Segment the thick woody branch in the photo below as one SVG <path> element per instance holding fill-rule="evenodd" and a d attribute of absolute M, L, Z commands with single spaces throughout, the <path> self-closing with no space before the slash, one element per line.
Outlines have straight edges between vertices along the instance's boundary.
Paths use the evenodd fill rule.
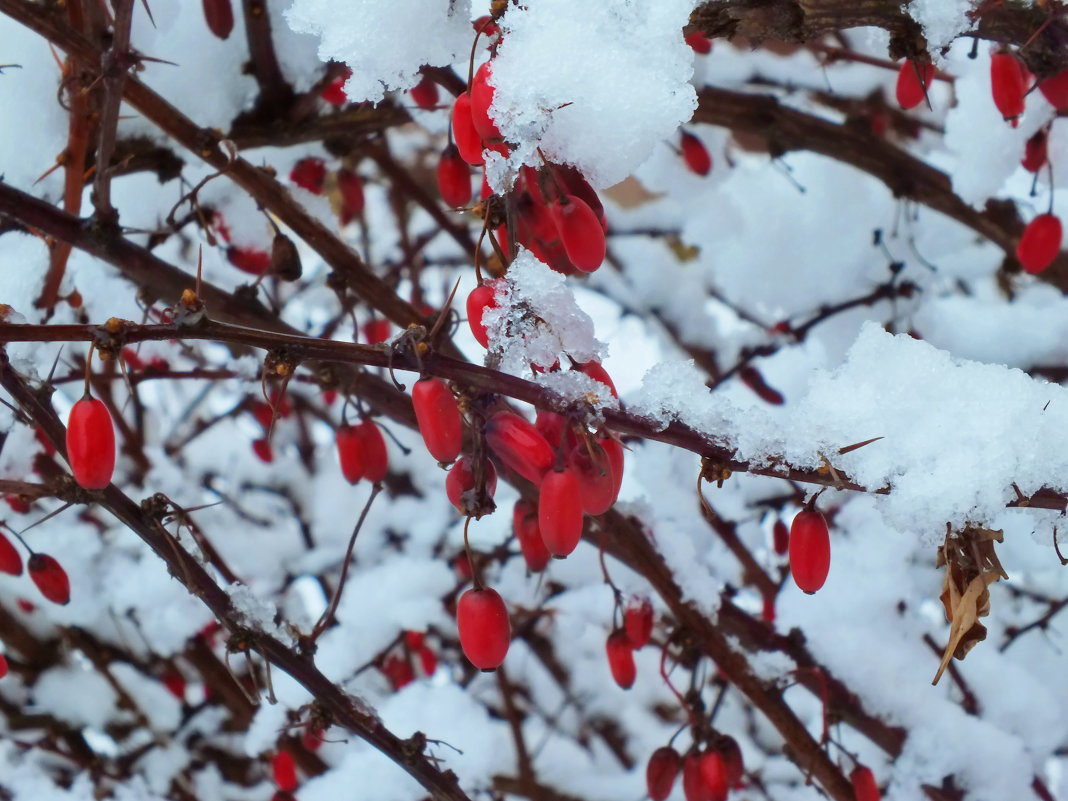
<path fill-rule="evenodd" d="M 102 79 L 104 94 L 100 115 L 96 161 L 97 167 L 94 179 L 94 202 L 97 217 L 106 224 L 114 224 L 119 217 L 111 202 L 110 186 L 111 178 L 110 166 L 115 148 L 119 114 L 127 72 L 132 63 L 130 59 L 130 34 L 132 22 L 134 0 L 114 0 L 116 9 L 111 47 L 102 55 Z"/>

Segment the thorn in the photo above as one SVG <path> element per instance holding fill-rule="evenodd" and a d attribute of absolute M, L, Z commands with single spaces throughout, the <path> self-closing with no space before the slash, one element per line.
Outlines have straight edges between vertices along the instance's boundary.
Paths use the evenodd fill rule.
<path fill-rule="evenodd" d="M 838 452 L 839 455 L 844 455 L 852 451 L 857 450 L 867 445 L 882 439 L 885 437 L 881 436 L 840 448 Z"/>

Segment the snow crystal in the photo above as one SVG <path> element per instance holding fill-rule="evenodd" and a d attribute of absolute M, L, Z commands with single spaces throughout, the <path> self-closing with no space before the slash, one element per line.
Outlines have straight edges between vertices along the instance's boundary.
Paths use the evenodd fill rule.
<path fill-rule="evenodd" d="M 246 625 L 254 631 L 260 631 L 272 636 L 288 647 L 293 647 L 295 642 L 290 632 L 275 622 L 277 611 L 274 606 L 260 598 L 248 587 L 239 583 L 235 583 L 224 588 L 229 596 L 235 612 L 244 620 Z"/>
<path fill-rule="evenodd" d="M 474 34 L 470 23 L 471 11 L 470 0 L 400 0 L 396 2 L 347 4 L 342 15 L 334 0 L 295 0 L 284 16 L 294 31 L 320 36 L 319 57 L 324 60 L 344 61 L 352 68 L 352 74 L 344 87 L 349 100 L 380 102 L 387 90 L 411 88 L 420 80 L 418 70 L 422 65 L 447 66 L 465 57 L 469 51 Z"/>
<path fill-rule="evenodd" d="M 513 158 L 540 164 L 534 148 L 538 147 L 550 161 L 575 165 L 597 189 L 621 181 L 648 157 L 660 140 L 673 136 L 678 125 L 691 118 L 697 99 L 690 83 L 694 56 L 680 33 L 696 3 L 692 0 L 660 0 L 656 2 L 605 2 L 576 4 L 569 0 L 540 0 L 536 3 L 511 7 L 501 22 L 505 35 L 493 65 L 491 83 L 497 88 L 491 112 L 505 139 L 520 146 Z"/>
<path fill-rule="evenodd" d="M 973 10 L 973 3 L 969 0 L 912 0 L 901 7 L 922 27 L 930 52 L 936 57 L 941 49 L 948 46 L 956 37 L 973 27 L 968 13 Z"/>
<path fill-rule="evenodd" d="M 482 317 L 488 331 L 491 358 L 499 362 L 499 369 L 523 377 L 530 376 L 531 364 L 549 370 L 565 353 L 579 363 L 601 360 L 605 346 L 595 338 L 593 321 L 578 305 L 564 276 L 552 270 L 528 251 L 521 249 L 505 277 L 496 283 L 496 306 L 487 308 Z"/>

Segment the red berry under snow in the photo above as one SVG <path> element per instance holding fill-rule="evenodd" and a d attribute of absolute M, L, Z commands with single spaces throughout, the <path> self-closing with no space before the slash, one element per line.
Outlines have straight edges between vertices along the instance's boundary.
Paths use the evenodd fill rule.
<path fill-rule="evenodd" d="M 696 136 L 685 131 L 681 131 L 680 147 L 684 161 L 689 169 L 696 174 L 702 176 L 708 175 L 712 167 L 712 158 L 702 141 Z"/>
<path fill-rule="evenodd" d="M 804 593 L 813 594 L 823 586 L 829 572 L 831 554 L 828 525 L 825 518 L 818 510 L 805 508 L 795 516 L 790 529 L 789 542 L 789 557 L 791 573 L 796 584 Z"/>
<path fill-rule="evenodd" d="M 111 483 L 116 457 L 115 437 L 111 417 L 106 406 L 99 400 L 86 395 L 74 404 L 69 416 L 66 435 L 67 458 L 77 483 L 85 489 L 95 490 L 107 487 Z"/>
<path fill-rule="evenodd" d="M 712 41 L 703 33 L 699 31 L 694 31 L 684 35 L 684 39 L 686 43 L 696 54 L 705 55 L 711 52 L 712 48 Z"/>
<path fill-rule="evenodd" d="M 46 599 L 59 605 L 66 605 L 70 600 L 70 588 L 68 576 L 59 563 L 51 556 L 39 553 L 33 553 L 27 562 L 27 569 L 31 579 Z"/>
<path fill-rule="evenodd" d="M 476 130 L 483 140 L 493 140 L 501 138 L 501 134 L 490 114 L 489 110 L 494 98 L 495 88 L 489 83 L 492 72 L 492 62 L 488 61 L 481 65 L 474 75 L 470 89 L 472 122 Z"/>
<path fill-rule="evenodd" d="M 631 599 L 624 612 L 624 627 L 632 647 L 637 650 L 645 646 L 650 640 L 654 622 L 654 613 L 651 603 L 648 598 L 635 598 Z"/>
<path fill-rule="evenodd" d="M 511 632 L 507 609 L 501 596 L 493 589 L 468 589 L 458 600 L 456 617 L 461 646 L 465 655 L 474 666 L 484 671 L 493 671 L 503 663 L 510 643 Z"/>
<path fill-rule="evenodd" d="M 496 306 L 496 284 L 493 280 L 482 284 L 475 288 L 469 295 L 466 302 L 466 309 L 469 325 L 476 340 L 484 347 L 488 347 L 488 332 L 487 327 L 483 321 L 483 316 L 486 310 Z"/>
<path fill-rule="evenodd" d="M 1062 225 L 1057 216 L 1048 213 L 1037 216 L 1026 226 L 1018 244 L 1016 252 L 1017 257 L 1026 272 L 1033 274 L 1040 273 L 1050 266 L 1060 251 L 1063 236 Z"/>
<path fill-rule="evenodd" d="M 427 76 L 424 75 L 418 84 L 417 84 L 408 91 L 412 99 L 419 108 L 426 110 L 431 110 L 437 107 L 439 96 L 438 87 L 436 83 Z"/>

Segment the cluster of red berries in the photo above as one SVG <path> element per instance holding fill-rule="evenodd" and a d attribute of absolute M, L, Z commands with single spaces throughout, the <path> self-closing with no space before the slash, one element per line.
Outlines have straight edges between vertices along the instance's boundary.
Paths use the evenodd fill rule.
<path fill-rule="evenodd" d="M 365 205 L 365 198 L 363 180 L 358 173 L 348 167 L 344 166 L 337 170 L 335 177 L 339 200 L 338 214 L 342 224 L 346 225 L 361 214 Z M 291 182 L 313 194 L 322 195 L 326 188 L 328 172 L 325 162 L 317 157 L 306 157 L 297 161 L 292 168 L 289 175 Z"/>
<path fill-rule="evenodd" d="M 686 801 L 726 801 L 730 790 L 741 783 L 745 772 L 741 750 L 734 738 L 727 735 L 719 735 L 711 738 L 710 742 L 697 744 L 683 757 L 671 746 L 664 746 L 653 752 L 647 764 L 646 771 L 647 792 L 653 801 L 664 801 L 670 794 L 681 770 L 683 780 L 683 788 Z"/>
<path fill-rule="evenodd" d="M 405 631 L 400 649 L 385 656 L 378 669 L 389 681 L 394 691 L 400 690 L 415 680 L 416 674 L 413 665 L 413 658 L 417 661 L 424 676 L 431 676 L 436 672 L 438 665 L 438 656 L 426 642 L 426 636 L 423 632 L 413 631 Z"/>
<path fill-rule="evenodd" d="M 633 653 L 645 646 L 650 640 L 654 622 L 653 607 L 647 598 L 633 598 L 624 611 L 623 617 L 624 621 L 623 626 L 610 633 L 606 642 L 606 654 L 610 671 L 615 682 L 623 689 L 630 689 L 636 679 L 636 666 Z"/>

